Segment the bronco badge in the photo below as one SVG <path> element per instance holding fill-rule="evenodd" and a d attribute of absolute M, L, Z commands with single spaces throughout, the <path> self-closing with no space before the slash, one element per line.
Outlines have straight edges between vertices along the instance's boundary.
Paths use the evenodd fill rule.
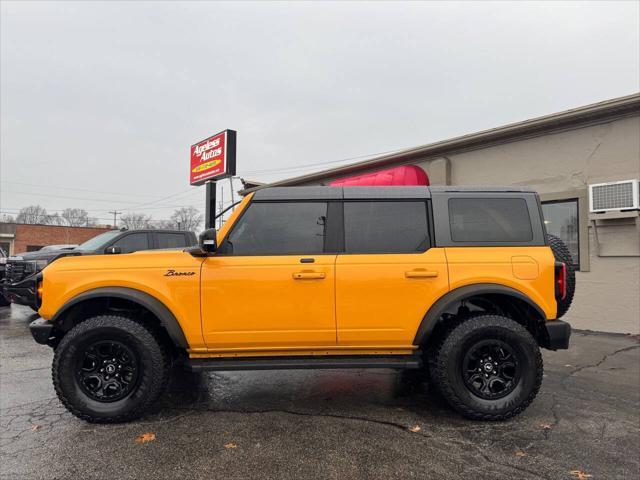
<path fill-rule="evenodd" d="M 195 272 L 191 271 L 185 272 L 179 272 L 172 269 L 168 269 L 164 276 L 191 276 L 195 275 Z"/>

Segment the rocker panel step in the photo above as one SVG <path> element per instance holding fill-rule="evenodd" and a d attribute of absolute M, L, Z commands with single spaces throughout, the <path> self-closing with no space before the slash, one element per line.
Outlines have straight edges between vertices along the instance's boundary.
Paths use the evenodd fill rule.
<path fill-rule="evenodd" d="M 408 356 L 404 355 L 396 356 L 338 356 L 330 357 L 320 356 L 237 358 L 221 358 L 189 359 L 186 363 L 187 368 L 193 371 L 215 370 L 220 371 L 251 370 L 307 369 L 333 369 L 356 368 L 381 368 L 404 369 L 417 369 L 422 367 L 422 359 L 415 355 Z"/>

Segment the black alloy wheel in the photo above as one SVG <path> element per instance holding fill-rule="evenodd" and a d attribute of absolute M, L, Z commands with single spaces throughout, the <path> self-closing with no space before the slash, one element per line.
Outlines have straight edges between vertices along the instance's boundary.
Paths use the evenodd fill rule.
<path fill-rule="evenodd" d="M 127 421 L 140 417 L 155 403 L 165 390 L 168 381 L 171 359 L 167 344 L 156 327 L 131 318 L 118 315 L 99 315 L 83 321 L 64 334 L 55 350 L 52 368 L 53 383 L 59 399 L 71 413 L 86 421 L 100 423 L 111 423 Z"/>
<path fill-rule="evenodd" d="M 500 340 L 491 339 L 481 341 L 476 344 L 467 352 L 463 361 L 463 376 L 466 386 L 476 395 L 481 398 L 491 400 L 502 398 L 506 396 L 514 390 L 520 378 L 520 364 L 514 350 L 506 343 Z"/>
<path fill-rule="evenodd" d="M 96 341 L 77 351 L 77 357 L 76 377 L 79 385 L 86 395 L 99 402 L 112 402 L 124 398 L 134 390 L 138 380 L 139 361 L 133 350 L 121 341 Z"/>
<path fill-rule="evenodd" d="M 523 412 L 535 398 L 541 385 L 543 374 L 543 362 L 537 342 L 526 328 L 511 318 L 494 314 L 474 313 L 454 324 L 431 349 L 429 355 L 429 365 L 432 382 L 448 403 L 465 417 L 476 420 L 505 420 Z"/>

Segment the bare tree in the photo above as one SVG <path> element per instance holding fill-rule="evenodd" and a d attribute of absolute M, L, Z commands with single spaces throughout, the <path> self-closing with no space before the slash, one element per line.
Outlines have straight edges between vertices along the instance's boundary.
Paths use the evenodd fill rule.
<path fill-rule="evenodd" d="M 34 205 L 25 207 L 20 210 L 16 218 L 16 223 L 29 224 L 44 224 L 48 223 L 48 217 L 47 212 L 45 208 L 39 205 Z"/>
<path fill-rule="evenodd" d="M 88 213 L 86 210 L 78 208 L 67 208 L 62 212 L 61 216 L 62 218 L 68 226 L 76 227 L 81 226 L 88 226 Z"/>
<path fill-rule="evenodd" d="M 191 206 L 192 207 L 183 207 L 176 210 L 174 212 L 171 216 L 169 222 L 166 222 L 167 227 L 181 229 L 179 230 L 193 231 L 197 231 L 203 220 L 203 214 L 200 213 L 199 210 Z"/>
<path fill-rule="evenodd" d="M 0 223 L 12 223 L 15 221 L 14 217 L 8 214 L 0 214 Z"/>
<path fill-rule="evenodd" d="M 121 224 L 129 230 L 135 230 L 149 228 L 154 228 L 151 224 L 152 220 L 150 216 L 140 213 L 133 212 L 120 216 Z"/>
<path fill-rule="evenodd" d="M 63 218 L 56 212 L 55 214 L 47 215 L 45 223 L 49 225 L 64 226 L 65 222 Z"/>

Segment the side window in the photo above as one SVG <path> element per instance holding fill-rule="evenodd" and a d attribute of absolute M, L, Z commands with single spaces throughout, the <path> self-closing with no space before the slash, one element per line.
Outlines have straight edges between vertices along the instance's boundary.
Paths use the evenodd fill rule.
<path fill-rule="evenodd" d="M 544 202 L 542 204 L 542 209 L 547 232 L 561 238 L 568 248 L 572 256 L 574 266 L 578 269 L 580 262 L 579 242 L 578 199 L 570 199 L 572 200 Z"/>
<path fill-rule="evenodd" d="M 282 202 L 280 203 L 254 203 L 249 206 L 247 211 L 240 219 L 227 239 L 223 253 L 237 255 L 276 255 L 299 254 L 316 254 L 323 253 L 324 248 L 327 213 L 327 202 Z"/>
<path fill-rule="evenodd" d="M 451 198 L 448 203 L 450 220 L 451 237 L 454 242 L 528 242 L 534 239 L 526 200 L 521 198 Z"/>
<path fill-rule="evenodd" d="M 132 233 L 126 235 L 114 243 L 113 246 L 117 246 L 121 248 L 122 253 L 129 253 L 141 250 L 149 249 L 148 237 L 147 233 Z"/>
<path fill-rule="evenodd" d="M 429 233 L 426 206 L 426 202 L 400 201 L 365 201 L 361 202 L 344 202 L 345 241 L 345 253 L 412 253 L 425 251 L 429 246 Z"/>
<path fill-rule="evenodd" d="M 168 233 L 159 232 L 155 233 L 156 237 L 157 248 L 161 249 L 172 248 L 182 248 L 186 246 L 185 235 L 180 233 Z"/>

